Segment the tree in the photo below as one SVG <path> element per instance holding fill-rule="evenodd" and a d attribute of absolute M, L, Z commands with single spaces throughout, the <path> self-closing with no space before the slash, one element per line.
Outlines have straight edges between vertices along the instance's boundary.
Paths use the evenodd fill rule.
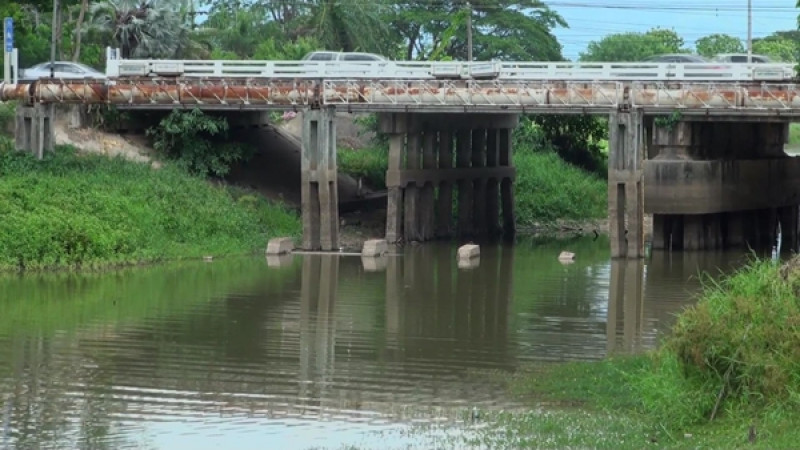
<path fill-rule="evenodd" d="M 552 33 L 553 28 L 567 25 L 563 18 L 539 0 L 510 1 L 506 0 L 487 0 L 473 3 L 471 11 L 473 28 L 473 55 L 475 60 L 540 60 L 545 61 L 562 60 L 561 47 Z M 407 59 L 428 59 L 433 55 L 462 60 L 467 59 L 466 20 L 469 11 L 465 0 L 441 0 L 434 9 L 426 2 L 410 2 L 397 5 L 391 10 L 392 14 L 387 18 L 403 49 L 403 57 Z"/>
<path fill-rule="evenodd" d="M 310 37 L 315 37 L 327 50 L 350 51 L 361 51 L 385 53 L 388 33 L 386 25 L 383 20 L 385 6 L 381 1 L 365 2 L 361 0 L 317 0 L 310 8 L 310 14 L 307 18 L 307 24 L 313 32 Z"/>
<path fill-rule="evenodd" d="M 166 58 L 175 56 L 176 51 L 188 37 L 186 25 L 179 14 L 182 4 L 175 0 L 106 0 L 92 4 L 89 9 L 90 21 L 90 28 L 106 35 L 111 44 L 119 48 L 123 58 L 142 57 Z"/>
<path fill-rule="evenodd" d="M 717 54 L 728 53 L 741 53 L 745 51 L 743 44 L 738 38 L 725 34 L 711 34 L 697 40 L 695 44 L 698 54 L 705 57 L 711 57 Z"/>
<path fill-rule="evenodd" d="M 783 62 L 797 62 L 800 58 L 800 31 L 777 31 L 763 38 L 753 40 L 753 53 L 765 55 L 776 61 Z"/>
<path fill-rule="evenodd" d="M 586 52 L 580 54 L 579 60 L 584 61 L 607 62 L 640 61 L 654 55 L 668 53 L 691 53 L 688 49 L 684 48 L 684 41 L 675 31 L 658 28 L 654 28 L 644 33 L 632 32 L 613 34 L 607 36 L 598 41 L 593 41 L 588 44 Z"/>

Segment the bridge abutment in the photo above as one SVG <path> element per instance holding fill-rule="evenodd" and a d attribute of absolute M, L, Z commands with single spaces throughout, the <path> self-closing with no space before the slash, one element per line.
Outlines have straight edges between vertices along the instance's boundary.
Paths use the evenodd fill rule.
<path fill-rule="evenodd" d="M 798 249 L 798 205 L 800 198 L 800 161 L 783 153 L 789 124 L 783 121 L 744 122 L 718 118 L 714 121 L 683 121 L 664 126 L 653 125 L 652 129 L 653 141 L 648 150 L 649 159 L 644 164 L 645 198 L 646 212 L 653 214 L 653 249 L 700 250 L 744 247 L 761 248 L 774 244 L 779 228 L 786 248 Z"/>
<path fill-rule="evenodd" d="M 511 133 L 518 123 L 518 115 L 476 114 L 422 114 L 393 113 L 380 115 L 380 131 L 390 135 L 389 165 L 386 177 L 388 190 L 386 238 L 389 242 L 424 241 L 456 235 L 463 237 L 484 237 L 502 234 L 509 236 L 515 232 L 513 204 L 513 181 L 515 173 L 511 156 Z"/>
<path fill-rule="evenodd" d="M 332 107 L 305 111 L 303 119 L 301 178 L 301 193 L 303 236 L 303 248 L 309 250 L 322 250 L 329 251 L 339 249 L 339 229 L 337 180 L 335 111 Z"/>

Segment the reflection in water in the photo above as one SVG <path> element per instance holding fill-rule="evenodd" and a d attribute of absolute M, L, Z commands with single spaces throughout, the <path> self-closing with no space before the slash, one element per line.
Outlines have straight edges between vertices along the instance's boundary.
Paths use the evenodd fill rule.
<path fill-rule="evenodd" d="M 575 240 L 555 243 L 521 242 L 514 247 L 484 246 L 478 267 L 459 271 L 455 248 L 444 244 L 407 247 L 401 255 L 367 258 L 332 255 L 291 255 L 275 259 L 238 259 L 135 270 L 111 274 L 0 278 L 0 398 L 3 402 L 2 444 L 31 449 L 41 447 L 92 448 L 295 448 L 356 446 L 360 448 L 427 447 L 421 439 L 402 433 L 410 423 L 460 423 L 470 409 L 513 409 L 521 406 L 490 373 L 513 371 L 522 364 L 540 361 L 603 358 L 607 353 L 639 351 L 652 347 L 699 285 L 698 272 L 738 264 L 740 256 L 720 253 L 655 253 L 646 261 L 608 261 L 608 241 Z M 577 254 L 573 264 L 562 265 L 557 257 L 564 248 Z"/>

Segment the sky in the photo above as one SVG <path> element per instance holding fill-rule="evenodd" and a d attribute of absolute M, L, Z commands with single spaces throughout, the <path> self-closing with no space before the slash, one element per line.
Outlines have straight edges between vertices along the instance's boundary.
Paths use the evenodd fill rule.
<path fill-rule="evenodd" d="M 562 53 L 567 59 L 576 60 L 591 41 L 600 39 L 605 35 L 624 32 L 643 32 L 656 27 L 672 29 L 683 37 L 686 45 L 693 49 L 695 40 L 710 34 L 721 33 L 739 37 L 746 45 L 748 8 L 748 0 L 543 0 L 549 7 L 557 12 L 567 21 L 569 28 L 555 28 L 554 33 L 563 47 Z M 763 37 L 777 31 L 798 29 L 797 19 L 800 11 L 796 6 L 797 0 L 752 0 L 752 38 Z"/>

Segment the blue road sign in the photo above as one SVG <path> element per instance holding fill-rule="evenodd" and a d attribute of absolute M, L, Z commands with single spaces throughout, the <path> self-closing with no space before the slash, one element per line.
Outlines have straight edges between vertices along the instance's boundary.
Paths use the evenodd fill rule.
<path fill-rule="evenodd" d="M 13 51 L 14 44 L 13 40 L 14 36 L 13 29 L 13 19 L 10 17 L 6 17 L 4 21 L 4 34 L 5 50 L 9 53 Z"/>

